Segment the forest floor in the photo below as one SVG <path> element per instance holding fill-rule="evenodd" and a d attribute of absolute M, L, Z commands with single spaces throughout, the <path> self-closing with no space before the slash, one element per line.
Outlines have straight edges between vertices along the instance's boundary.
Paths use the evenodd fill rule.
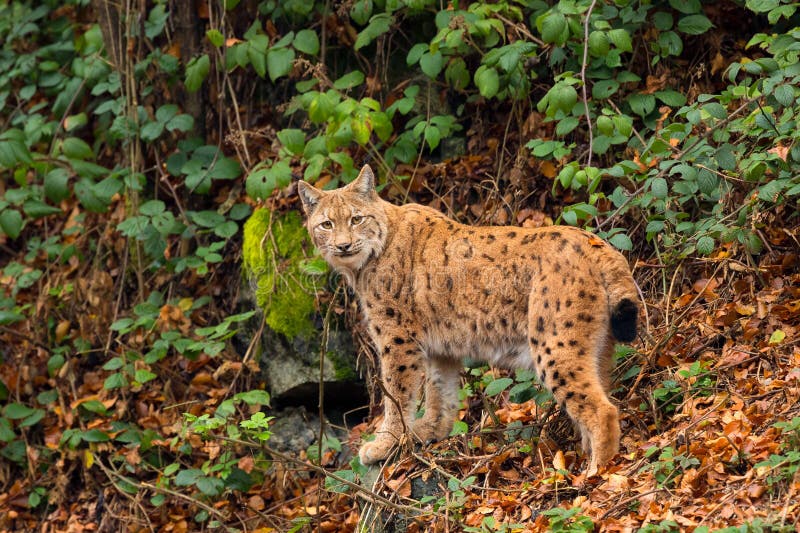
<path fill-rule="evenodd" d="M 276 457 L 262 472 L 262 481 L 243 492 L 228 492 L 205 505 L 203 495 L 159 486 L 159 477 L 142 471 L 137 447 L 124 450 L 124 464 L 109 461 L 115 445 L 100 441 L 73 451 L 59 444 L 72 426 L 113 428 L 113 420 L 129 420 L 158 434 L 152 445 L 166 454 L 174 454 L 185 409 L 197 416 L 209 412 L 232 391 L 257 387 L 254 370 L 230 350 L 159 369 L 171 377 L 168 390 L 145 384 L 120 394 L 105 389 L 101 353 L 72 360 L 53 376 L 45 370 L 53 354 L 44 330 L 65 336 L 79 327 L 87 336 L 106 337 L 120 289 L 119 272 L 89 261 L 50 266 L 47 277 L 21 290 L 34 306 L 66 305 L 78 320 L 48 330 L 29 323 L 23 328 L 0 327 L 4 354 L 0 374 L 18 398 L 35 397 L 56 389 L 59 399 L 44 417 L 42 434 L 29 435 L 27 471 L 3 464 L 0 530 L 85 531 L 124 528 L 128 530 L 191 531 L 198 527 L 191 518 L 206 506 L 222 524 L 248 531 L 354 531 L 364 504 L 384 522 L 394 513 L 417 517 L 407 527 L 409 531 L 590 531 L 592 526 L 605 531 L 676 531 L 750 524 L 746 530 L 796 530 L 800 517 L 800 345 L 800 282 L 798 226 L 785 226 L 786 213 L 765 213 L 763 253 L 755 258 L 730 245 L 705 260 L 688 259 L 668 268 L 654 258 L 640 257 L 632 265 L 647 304 L 639 340 L 620 357 L 613 394 L 622 412 L 622 451 L 596 478 L 584 479 L 585 457 L 576 453 L 577 444 L 566 418 L 532 400 L 513 404 L 506 393 L 489 396 L 481 389 L 501 374 L 483 367 L 466 377 L 473 389 L 460 416 L 468 429 L 464 433 L 424 448 L 407 448 L 384 466 L 373 488 L 355 490 L 332 486 L 304 450 L 290 457 Z M 237 256 L 227 258 L 209 278 L 184 278 L 185 289 L 219 299 L 216 311 L 221 317 L 235 306 L 235 297 L 222 288 L 238 279 Z M 164 304 L 159 311 L 158 328 L 170 324 L 187 330 L 214 322 L 215 317 Z M 322 455 L 324 473 L 345 471 L 367 423 L 351 428 L 351 441 Z M 466 166 L 474 173 L 480 158 L 428 166 L 430 182 L 443 174 L 455 176 L 456 191 L 469 191 Z M 220 455 L 220 444 L 194 437 L 183 463 L 199 465 Z M 113 208 L 109 218 L 89 220 L 89 230 L 104 235 L 99 246 L 119 246 L 108 229 L 116 216 Z M 411 497 L 414 482 L 438 483 L 441 493 L 420 503 Z M 550 221 L 545 212 L 529 208 L 508 224 L 537 225 Z M 77 421 L 73 410 L 81 405 L 103 410 L 109 417 Z M 263 467 L 241 448 L 234 464 L 248 473 Z M 74 281 L 74 293 L 55 300 L 47 290 L 68 279 Z M 32 506 L 31 494 L 47 497 L 47 507 Z M 165 493 L 168 503 L 155 507 L 151 496 Z M 452 205 L 469 205 L 457 192 Z M 471 216 L 483 216 L 480 206 L 471 207 Z M 132 483 L 138 490 L 126 491 L 120 482 Z M 442 208 L 441 198 L 429 202 Z M 6 278 L 5 286 L 20 281 Z"/>

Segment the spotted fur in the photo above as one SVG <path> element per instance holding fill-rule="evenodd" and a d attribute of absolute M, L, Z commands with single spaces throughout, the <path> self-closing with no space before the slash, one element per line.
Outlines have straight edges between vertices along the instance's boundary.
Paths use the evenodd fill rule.
<path fill-rule="evenodd" d="M 533 369 L 576 424 L 581 434 L 584 450 L 591 452 L 589 472 L 594 473 L 618 452 L 620 433 L 618 411 L 608 397 L 613 342 L 635 339 L 639 296 L 624 256 L 593 235 L 577 228 L 557 226 L 541 228 L 475 227 L 459 224 L 433 209 L 415 204 L 396 206 L 382 200 L 375 191 L 373 171 L 366 165 L 353 183 L 334 191 L 322 191 L 300 181 L 298 190 L 307 214 L 307 228 L 324 258 L 345 277 L 357 295 L 373 342 L 381 358 L 381 375 L 386 392 L 394 399 L 384 399 L 384 418 L 374 440 L 363 444 L 359 456 L 366 465 L 386 458 L 406 427 L 422 442 L 444 438 L 449 433 L 458 410 L 459 373 L 465 356 L 502 367 Z M 424 382 L 425 415 L 415 420 L 415 405 Z"/>

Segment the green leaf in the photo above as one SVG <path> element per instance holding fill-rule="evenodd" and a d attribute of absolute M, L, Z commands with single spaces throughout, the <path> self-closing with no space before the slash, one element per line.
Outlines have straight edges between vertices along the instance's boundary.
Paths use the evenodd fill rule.
<path fill-rule="evenodd" d="M 394 17 L 387 13 L 380 13 L 373 16 L 366 28 L 359 33 L 353 46 L 356 51 L 369 44 L 375 39 L 389 30 L 394 21 Z"/>
<path fill-rule="evenodd" d="M 566 18 L 562 13 L 556 12 L 550 12 L 537 19 L 537 25 L 542 37 L 543 41 L 547 43 L 553 43 L 559 45 L 563 45 L 569 36 L 569 29 Z"/>
<path fill-rule="evenodd" d="M 721 169 L 731 171 L 736 169 L 737 162 L 736 157 L 732 150 L 731 146 L 726 144 L 721 146 L 717 151 L 715 155 L 716 160 Z"/>
<path fill-rule="evenodd" d="M 16 239 L 21 233 L 23 226 L 23 221 L 21 213 L 15 209 L 8 208 L 0 211 L 0 230 L 12 239 Z"/>
<path fill-rule="evenodd" d="M 571 111 L 578 99 L 578 95 L 575 87 L 563 81 L 560 81 L 554 85 L 548 93 L 550 104 L 556 109 L 568 113 Z"/>
<path fill-rule="evenodd" d="M 424 130 L 424 138 L 430 149 L 433 150 L 439 145 L 441 138 L 441 132 L 437 126 L 428 125 Z"/>
<path fill-rule="evenodd" d="M 425 43 L 417 43 L 410 49 L 407 55 L 406 62 L 408 66 L 418 63 L 423 54 L 429 51 L 429 45 Z"/>
<path fill-rule="evenodd" d="M 643 117 L 650 113 L 655 107 L 655 96 L 648 94 L 633 94 L 628 98 L 628 102 L 633 112 Z"/>
<path fill-rule="evenodd" d="M 64 129 L 69 132 L 79 128 L 87 124 L 88 120 L 86 113 L 82 112 L 75 115 L 72 115 L 64 119 Z"/>
<path fill-rule="evenodd" d="M 505 390 L 513 384 L 513 379 L 505 377 L 495 379 L 489 383 L 486 387 L 484 392 L 488 396 L 495 396 L 499 394 Z"/>
<path fill-rule="evenodd" d="M 470 81 L 470 74 L 463 59 L 459 57 L 451 60 L 445 70 L 445 79 L 452 88 L 456 90 L 464 90 L 468 85 Z"/>
<path fill-rule="evenodd" d="M 171 132 L 177 130 L 183 132 L 189 131 L 193 128 L 194 124 L 194 120 L 192 116 L 187 114 L 179 114 L 168 121 L 166 125 L 167 130 Z"/>
<path fill-rule="evenodd" d="M 299 129 L 284 129 L 277 133 L 278 139 L 287 150 L 294 155 L 299 155 L 303 154 L 305 147 L 305 133 Z"/>
<path fill-rule="evenodd" d="M 236 222 L 232 221 L 227 221 L 219 225 L 214 228 L 214 233 L 218 236 L 222 238 L 227 239 L 233 237 L 238 231 L 238 226 Z"/>
<path fill-rule="evenodd" d="M 613 80 L 599 80 L 592 85 L 592 97 L 596 99 L 605 99 L 610 97 L 618 91 L 620 85 L 617 81 L 612 79 Z"/>
<path fill-rule="evenodd" d="M 23 315 L 14 311 L 0 309 L 0 325 L 6 325 L 15 323 L 26 319 L 27 318 Z"/>
<path fill-rule="evenodd" d="M 14 402 L 16 403 L 11 403 L 5 406 L 3 410 L 4 416 L 8 418 L 13 420 L 17 420 L 25 418 L 31 415 L 35 412 L 35 409 L 25 405 Z"/>
<path fill-rule="evenodd" d="M 632 42 L 630 34 L 627 30 L 619 28 L 621 29 L 615 29 L 608 31 L 608 38 L 620 52 L 632 52 Z"/>
<path fill-rule="evenodd" d="M 224 222 L 226 218 L 215 211 L 207 210 L 202 211 L 191 211 L 187 214 L 193 222 L 199 226 L 207 228 L 212 228 Z"/>
<path fill-rule="evenodd" d="M 69 137 L 63 140 L 61 148 L 64 155 L 71 159 L 86 160 L 94 158 L 94 153 L 90 145 L 81 139 L 74 137 Z"/>
<path fill-rule="evenodd" d="M 273 48 L 268 51 L 266 58 L 267 64 L 267 71 L 272 82 L 279 78 L 288 75 L 291 71 L 295 57 L 295 51 L 289 48 Z"/>
<path fill-rule="evenodd" d="M 668 196 L 668 186 L 667 182 L 664 178 L 658 177 L 651 180 L 651 192 L 656 198 L 663 199 Z"/>
<path fill-rule="evenodd" d="M 572 131 L 578 126 L 579 122 L 580 122 L 578 117 L 568 116 L 559 121 L 556 127 L 555 131 L 557 136 L 562 136 L 566 135 Z"/>
<path fill-rule="evenodd" d="M 449 435 L 450 436 L 464 435 L 469 432 L 469 428 L 468 424 L 460 420 L 456 420 L 453 425 L 453 427 Z"/>
<path fill-rule="evenodd" d="M 768 342 L 770 345 L 774 345 L 779 344 L 784 340 L 786 336 L 785 332 L 777 328 L 771 335 Z"/>
<path fill-rule="evenodd" d="M 247 58 L 259 77 L 264 78 L 267 73 L 267 60 L 268 39 L 262 35 L 258 35 L 247 42 L 246 49 L 246 54 Z"/>
<path fill-rule="evenodd" d="M 27 148 L 23 142 L 17 139 L 4 139 L 0 141 L 0 167 L 13 168 L 20 163 L 32 163 L 32 158 Z"/>
<path fill-rule="evenodd" d="M 713 117 L 718 119 L 723 120 L 727 118 L 727 111 L 724 106 L 719 103 L 715 102 L 710 102 L 703 105 L 702 109 L 706 112 Z"/>
<path fill-rule="evenodd" d="M 697 252 L 704 256 L 708 256 L 713 252 L 715 243 L 713 238 L 709 236 L 702 236 L 697 240 L 696 247 Z"/>
<path fill-rule="evenodd" d="M 795 90 L 793 85 L 787 84 L 777 85 L 773 91 L 773 95 L 778 102 L 785 107 L 792 105 L 795 101 Z"/>
<path fill-rule="evenodd" d="M 361 85 L 365 79 L 365 75 L 360 70 L 354 70 L 342 76 L 334 82 L 334 88 L 338 90 L 346 90 Z"/>
<path fill-rule="evenodd" d="M 320 49 L 320 43 L 316 31 L 309 29 L 300 30 L 295 36 L 293 43 L 294 48 L 299 51 L 309 55 L 317 55 Z"/>
<path fill-rule="evenodd" d="M 25 214 L 35 219 L 54 214 L 62 214 L 62 209 L 52 206 L 51 206 L 40 200 L 31 199 L 26 201 L 23 205 L 23 209 Z"/>
<path fill-rule="evenodd" d="M 617 248 L 624 251 L 630 251 L 633 247 L 632 242 L 630 238 L 627 234 L 623 233 L 617 233 L 608 239 L 608 242 Z"/>
<path fill-rule="evenodd" d="M 152 141 L 158 138 L 163 132 L 164 128 L 164 124 L 160 122 L 156 121 L 152 121 L 145 124 L 140 130 L 140 138 L 145 141 Z"/>
<path fill-rule="evenodd" d="M 361 26 L 365 25 L 368 22 L 373 10 L 373 0 L 358 0 L 352 4 L 350 11 L 350 17 L 355 23 Z"/>
<path fill-rule="evenodd" d="M 284 187 L 290 183 L 292 174 L 291 169 L 286 161 L 280 161 L 276 162 L 270 167 L 264 166 L 258 167 L 247 177 L 246 184 L 246 190 L 248 195 L 253 199 L 268 198 L 275 188 L 280 187 Z"/>
<path fill-rule="evenodd" d="M 198 469 L 185 469 L 187 470 L 182 470 L 175 476 L 174 480 L 174 484 L 178 486 L 189 486 L 195 484 L 197 480 L 204 476 L 203 471 Z"/>
<path fill-rule="evenodd" d="M 699 14 L 689 15 L 682 18 L 678 21 L 677 28 L 681 32 L 692 35 L 698 35 L 707 32 L 713 25 L 709 19 L 705 15 Z"/>
<path fill-rule="evenodd" d="M 210 70 L 210 57 L 206 54 L 191 59 L 186 67 L 185 83 L 186 89 L 190 92 L 195 92 L 200 89 Z"/>
<path fill-rule="evenodd" d="M 701 8 L 701 4 L 700 0 L 669 0 L 669 5 L 678 11 L 685 14 L 691 14 L 700 12 Z"/>
<path fill-rule="evenodd" d="M 605 31 L 594 30 L 589 34 L 588 45 L 589 53 L 595 57 L 603 57 L 609 52 L 609 38 Z"/>
<path fill-rule="evenodd" d="M 438 76 L 442 69 L 444 64 L 444 59 L 442 54 L 438 51 L 434 53 L 427 53 L 423 54 L 419 61 L 421 70 L 429 77 L 434 79 Z"/>
<path fill-rule="evenodd" d="M 672 90 L 661 90 L 654 93 L 655 97 L 662 101 L 665 104 L 672 107 L 679 107 L 685 105 L 686 101 L 686 97 L 682 94 L 676 91 Z"/>
<path fill-rule="evenodd" d="M 499 76 L 497 70 L 492 67 L 481 65 L 476 71 L 474 77 L 474 81 L 481 95 L 486 98 L 490 98 L 496 95 L 499 90 Z"/>
<path fill-rule="evenodd" d="M 653 23 L 657 30 L 662 31 L 666 31 L 671 29 L 674 23 L 672 14 L 667 12 L 660 11 L 653 14 Z"/>
<path fill-rule="evenodd" d="M 118 388 L 124 388 L 128 386 L 127 378 L 121 373 L 117 373 L 109 375 L 105 380 L 103 387 L 107 390 L 112 390 Z"/>
<path fill-rule="evenodd" d="M 219 30 L 215 29 L 211 29 L 206 32 L 206 36 L 213 46 L 217 47 L 221 47 L 224 43 L 225 39 L 223 35 Z"/>

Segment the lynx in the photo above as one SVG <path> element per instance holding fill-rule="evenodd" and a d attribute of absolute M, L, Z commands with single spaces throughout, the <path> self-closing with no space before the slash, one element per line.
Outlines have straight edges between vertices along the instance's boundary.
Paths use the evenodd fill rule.
<path fill-rule="evenodd" d="M 609 399 L 611 355 L 614 341 L 631 342 L 636 336 L 639 295 L 624 256 L 596 236 L 577 228 L 556 226 L 531 229 L 515 227 L 475 227 L 457 223 L 434 209 L 416 204 L 396 206 L 379 198 L 372 169 L 365 165 L 355 181 L 335 191 L 323 191 L 301 181 L 297 188 L 307 216 L 306 225 L 314 243 L 327 262 L 342 275 L 358 297 L 371 339 L 380 358 L 384 397 L 384 417 L 373 441 L 364 443 L 358 453 L 364 465 L 386 459 L 405 430 L 424 443 L 447 437 L 459 408 L 458 395 L 463 358 L 470 357 L 500 367 L 533 369 L 579 429 L 584 451 L 591 454 L 587 474 L 593 475 L 618 452 L 620 433 L 618 410 Z M 418 397 L 424 383 L 424 415 L 415 419 Z"/>

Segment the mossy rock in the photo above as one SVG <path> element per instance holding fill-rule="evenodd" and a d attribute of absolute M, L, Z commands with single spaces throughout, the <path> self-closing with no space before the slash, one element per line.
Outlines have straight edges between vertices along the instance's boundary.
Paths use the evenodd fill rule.
<path fill-rule="evenodd" d="M 318 295 L 324 291 L 331 275 L 326 263 L 316 255 L 300 216 L 297 212 L 279 214 L 263 208 L 255 211 L 244 225 L 243 252 L 243 273 L 244 277 L 242 305 L 255 305 L 262 313 L 258 322 L 250 325 L 245 334 L 254 335 L 263 319 L 266 324 L 260 340 L 259 362 L 267 386 L 275 399 L 287 403 L 315 403 L 318 389 L 324 318 L 327 309 L 319 307 Z M 328 389 L 335 392 L 337 383 L 352 384 L 360 379 L 356 370 L 356 350 L 351 335 L 337 314 L 329 313 L 332 317 L 328 326 L 328 338 L 323 364 L 322 375 Z"/>

